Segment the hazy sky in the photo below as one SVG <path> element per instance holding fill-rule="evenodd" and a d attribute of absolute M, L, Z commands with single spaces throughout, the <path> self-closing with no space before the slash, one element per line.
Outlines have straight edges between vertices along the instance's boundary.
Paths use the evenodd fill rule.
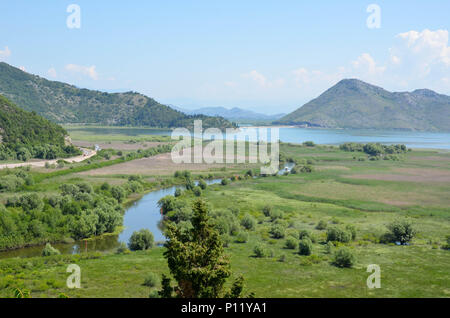
<path fill-rule="evenodd" d="M 146 94 L 162 102 L 188 108 L 211 106 L 240 107 L 267 113 L 290 112 L 313 98 L 343 78 L 354 77 L 379 85 L 389 90 L 400 91 L 428 88 L 450 95 L 450 1 L 288 1 L 211 0 L 207 1 L 81 1 L 46 0 L 34 1 L 0 1 L 0 60 L 47 78 L 94 89 L 113 91 L 133 90 Z M 67 23 L 69 4 L 78 4 L 81 10 L 80 28 L 68 28 Z M 380 19 L 366 19 L 377 11 L 366 12 L 372 2 L 381 9 Z"/>

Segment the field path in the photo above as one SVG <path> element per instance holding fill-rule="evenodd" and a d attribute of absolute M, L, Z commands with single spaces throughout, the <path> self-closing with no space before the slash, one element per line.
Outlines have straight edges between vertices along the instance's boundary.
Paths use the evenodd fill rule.
<path fill-rule="evenodd" d="M 0 166 L 0 171 L 1 169 L 10 168 L 14 168 L 26 166 L 39 167 L 45 167 L 46 162 L 47 163 L 52 164 L 56 164 L 59 159 L 52 159 L 54 160 L 33 161 L 20 163 L 2 164 Z M 79 156 L 68 158 L 63 158 L 63 160 L 69 162 L 73 163 L 76 162 L 80 162 L 90 158 L 96 155 L 98 153 L 95 151 L 90 149 L 80 148 L 83 153 L 84 154 Z"/>

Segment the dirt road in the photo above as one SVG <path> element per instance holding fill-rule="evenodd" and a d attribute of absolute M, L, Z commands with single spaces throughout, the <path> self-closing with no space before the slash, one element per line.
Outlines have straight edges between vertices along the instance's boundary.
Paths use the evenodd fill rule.
<path fill-rule="evenodd" d="M 59 159 L 54 159 L 54 160 L 32 161 L 20 163 L 2 164 L 0 166 L 0 171 L 1 169 L 10 168 L 15 168 L 24 166 L 41 167 L 45 167 L 46 162 L 47 163 L 52 164 L 56 164 Z M 82 148 L 80 149 L 83 153 L 84 154 L 79 156 L 63 159 L 63 160 L 71 163 L 80 162 L 90 158 L 96 155 L 97 152 L 93 150 L 89 149 Z"/>

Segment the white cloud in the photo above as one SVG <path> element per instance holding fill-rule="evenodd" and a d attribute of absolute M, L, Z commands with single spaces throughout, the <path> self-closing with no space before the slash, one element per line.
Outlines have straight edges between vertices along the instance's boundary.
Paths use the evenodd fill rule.
<path fill-rule="evenodd" d="M 253 70 L 248 73 L 244 74 L 243 76 L 247 78 L 251 78 L 254 81 L 259 85 L 263 87 L 265 87 L 267 84 L 267 80 L 265 76 L 255 70 Z"/>
<path fill-rule="evenodd" d="M 47 73 L 51 78 L 55 78 L 57 77 L 57 73 L 55 68 L 51 67 L 47 72 Z"/>
<path fill-rule="evenodd" d="M 423 76 L 433 71 L 433 68 L 440 67 L 450 67 L 450 47 L 448 46 L 449 38 L 448 30 L 439 30 L 433 31 L 426 29 L 420 32 L 414 30 L 403 33 L 397 35 L 398 42 L 395 47 L 391 50 L 391 60 L 395 59 L 405 66 L 419 73 L 419 75 Z"/>
<path fill-rule="evenodd" d="M 351 62 L 354 71 L 361 76 L 367 75 L 370 76 L 374 76 L 381 75 L 386 70 L 386 66 L 377 66 L 376 62 L 375 61 L 371 55 L 367 53 L 363 53 L 363 54 L 359 56 L 356 60 Z"/>
<path fill-rule="evenodd" d="M 284 79 L 280 78 L 272 81 L 270 81 L 262 74 L 255 70 L 253 70 L 248 73 L 241 75 L 245 78 L 249 78 L 255 82 L 260 86 L 264 88 L 278 87 L 283 86 L 285 82 Z"/>
<path fill-rule="evenodd" d="M 73 73 L 77 73 L 88 76 L 89 77 L 94 80 L 98 80 L 98 74 L 96 71 L 96 67 L 95 65 L 89 66 L 85 66 L 73 64 L 69 64 L 65 66 L 65 68 L 66 70 Z"/>
<path fill-rule="evenodd" d="M 11 54 L 11 52 L 9 48 L 7 47 L 9 46 L 5 46 L 4 50 L 0 50 L 0 61 L 6 60 L 6 58 L 8 58 Z"/>

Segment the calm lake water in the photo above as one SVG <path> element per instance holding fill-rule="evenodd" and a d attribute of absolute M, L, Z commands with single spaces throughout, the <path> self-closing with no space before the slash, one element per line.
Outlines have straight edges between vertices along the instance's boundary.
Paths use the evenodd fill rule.
<path fill-rule="evenodd" d="M 312 141 L 318 144 L 338 145 L 347 142 L 357 142 L 361 143 L 376 142 L 384 144 L 404 144 L 410 148 L 427 148 L 450 149 L 450 132 L 424 132 L 404 131 L 356 129 L 319 129 L 288 127 L 280 127 L 279 132 L 280 140 L 284 142 L 301 143 L 305 141 Z M 171 135 L 172 131 L 161 129 L 135 128 L 116 128 L 112 127 L 102 128 L 89 127 L 80 129 L 73 129 L 101 135 L 112 134 L 124 134 L 131 137 L 146 135 Z M 263 137 L 262 130 L 256 127 L 243 126 L 238 136 L 238 140 L 244 140 L 250 129 L 255 129 L 261 133 L 262 139 L 268 139 Z"/>

